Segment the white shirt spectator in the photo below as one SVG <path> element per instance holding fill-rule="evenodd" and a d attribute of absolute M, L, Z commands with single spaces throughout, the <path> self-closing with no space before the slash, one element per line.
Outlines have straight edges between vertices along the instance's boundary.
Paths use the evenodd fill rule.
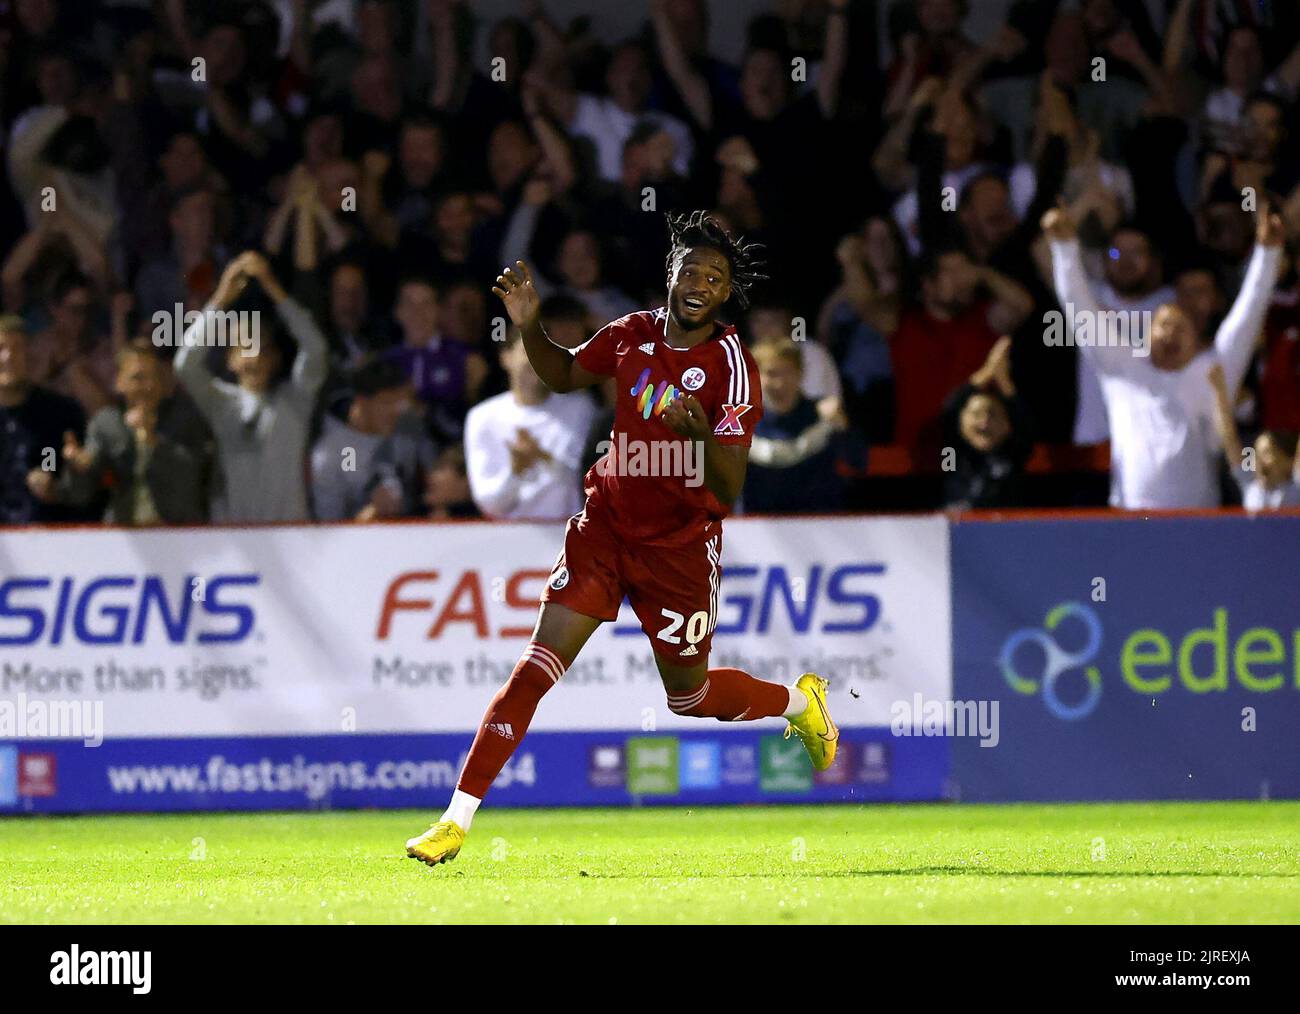
<path fill-rule="evenodd" d="M 1108 414 L 1112 445 L 1112 506 L 1130 509 L 1200 508 L 1219 506 L 1218 461 L 1221 446 L 1215 427 L 1215 395 L 1207 376 L 1213 362 L 1221 363 L 1229 392 L 1236 392 L 1244 376 L 1276 282 L 1282 249 L 1256 245 L 1240 293 L 1216 334 L 1213 348 L 1197 355 L 1179 371 L 1160 370 L 1146 357 L 1135 356 L 1133 347 L 1088 344 L 1079 350 L 1097 369 Z M 1055 288 L 1062 301 L 1072 302 L 1077 311 L 1099 314 L 1101 309 L 1083 269 L 1079 242 L 1051 241 Z"/>
<path fill-rule="evenodd" d="M 799 343 L 802 371 L 801 394 L 815 402 L 827 397 L 842 398 L 842 384 L 834 358 L 826 347 L 819 342 L 812 340 L 807 340 Z"/>
<path fill-rule="evenodd" d="M 1110 438 L 1108 417 L 1100 379 L 1096 368 L 1089 358 L 1082 356 L 1078 359 L 1077 378 L 1077 402 L 1073 438 L 1074 444 L 1091 445 L 1103 443 Z M 1171 286 L 1164 286 L 1143 297 L 1131 299 L 1120 296 L 1108 283 L 1102 283 L 1097 291 L 1101 309 L 1124 312 L 1153 313 L 1162 305 L 1174 301 L 1177 294 Z"/>
<path fill-rule="evenodd" d="M 473 499 L 484 515 L 498 519 L 564 520 L 581 510 L 583 501 L 579 471 L 582 452 L 597 409 L 585 393 L 553 394 L 537 405 L 519 404 L 513 392 L 508 391 L 476 405 L 467 415 L 465 427 L 466 468 Z M 520 429 L 527 431 L 551 460 L 536 463 L 522 475 L 514 474 L 509 449 Z"/>
<path fill-rule="evenodd" d="M 660 112 L 648 110 L 637 113 L 629 113 L 611 99 L 584 93 L 578 96 L 573 117 L 567 129 L 570 134 L 588 139 L 595 147 L 599 174 L 605 180 L 615 182 L 621 178 L 624 145 L 638 123 L 649 120 L 669 135 L 675 143 L 673 169 L 681 177 L 688 177 L 693 148 L 690 131 L 680 120 Z"/>

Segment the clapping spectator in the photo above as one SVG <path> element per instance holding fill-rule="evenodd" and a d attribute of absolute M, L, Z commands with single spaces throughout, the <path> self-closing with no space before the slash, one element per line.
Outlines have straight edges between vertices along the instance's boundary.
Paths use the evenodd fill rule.
<path fill-rule="evenodd" d="M 169 364 L 148 339 L 136 339 L 118 353 L 115 389 L 122 403 L 103 407 L 90 421 L 84 448 L 70 431 L 64 438 L 65 467 L 59 495 L 68 502 L 86 506 L 105 488 L 109 494 L 104 522 L 117 525 L 195 524 L 207 519 L 207 434 L 190 407 L 171 391 L 174 381 Z"/>
<path fill-rule="evenodd" d="M 465 423 L 465 455 L 473 499 L 486 516 L 501 519 L 562 520 L 576 513 L 583 505 L 578 470 L 583 447 L 596 410 L 587 393 L 551 394 L 532 370 L 518 332 L 514 330 L 500 357 L 510 383 L 510 389 L 471 408 Z"/>

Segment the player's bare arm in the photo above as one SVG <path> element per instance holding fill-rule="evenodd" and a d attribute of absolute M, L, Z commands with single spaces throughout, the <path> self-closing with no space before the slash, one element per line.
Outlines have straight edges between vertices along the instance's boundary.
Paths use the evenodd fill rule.
<path fill-rule="evenodd" d="M 740 445 L 725 445 L 718 443 L 706 413 L 695 396 L 683 395 L 675 399 L 664 411 L 663 420 L 675 432 L 696 442 L 704 449 L 704 484 L 724 506 L 730 507 L 739 495 L 744 483 L 748 458 L 748 448 Z"/>
<path fill-rule="evenodd" d="M 593 385 L 602 378 L 581 367 L 571 352 L 553 343 L 546 334 L 540 318 L 541 299 L 528 266 L 521 259 L 512 267 L 505 267 L 491 290 L 504 304 L 512 322 L 520 329 L 528 359 L 540 379 L 554 393 L 565 393 Z"/>

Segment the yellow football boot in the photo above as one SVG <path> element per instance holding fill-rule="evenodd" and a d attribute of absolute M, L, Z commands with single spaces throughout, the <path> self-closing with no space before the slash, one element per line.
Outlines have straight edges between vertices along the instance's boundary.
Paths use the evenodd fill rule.
<path fill-rule="evenodd" d="M 821 771 L 830 767 L 836 754 L 839 731 L 830 715 L 826 697 L 829 681 L 810 673 L 804 673 L 795 684 L 810 700 L 806 710 L 796 718 L 790 720 L 784 736 L 787 740 L 792 735 L 798 735 L 805 747 L 815 769 Z"/>
<path fill-rule="evenodd" d="M 437 865 L 454 859 L 463 845 L 466 835 L 460 826 L 453 821 L 444 820 L 435 823 L 424 833 L 406 842 L 407 855 L 431 866 Z"/>

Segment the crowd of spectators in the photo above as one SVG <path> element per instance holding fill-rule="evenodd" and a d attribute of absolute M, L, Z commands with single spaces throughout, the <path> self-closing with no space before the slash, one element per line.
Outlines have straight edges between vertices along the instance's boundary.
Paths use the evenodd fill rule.
<path fill-rule="evenodd" d="M 765 247 L 767 281 L 750 307 L 731 316 L 760 366 L 765 400 L 740 509 L 752 512 L 871 510 L 881 461 L 931 481 L 910 487 L 912 509 L 1038 506 L 1059 448 L 1109 446 L 1109 503 L 1122 508 L 1300 504 L 1300 272 L 1300 3 L 1283 0 L 1013 0 L 997 25 L 964 0 L 727 0 L 752 11 L 735 64 L 714 55 L 709 0 L 645 0 L 642 28 L 626 39 L 600 38 L 589 19 L 521 0 L 512 16 L 486 21 L 463 0 L 12 0 L 0 15 L 0 119 L 5 159 L 0 215 L 0 525 L 98 519 L 128 525 L 483 516 L 563 518 L 581 506 L 581 476 L 610 430 L 613 388 L 556 396 L 541 386 L 489 289 L 503 263 L 530 263 L 552 340 L 574 348 L 615 317 L 664 303 L 667 214 L 701 207 Z M 224 348 L 207 341 L 221 316 L 240 320 Z"/>

